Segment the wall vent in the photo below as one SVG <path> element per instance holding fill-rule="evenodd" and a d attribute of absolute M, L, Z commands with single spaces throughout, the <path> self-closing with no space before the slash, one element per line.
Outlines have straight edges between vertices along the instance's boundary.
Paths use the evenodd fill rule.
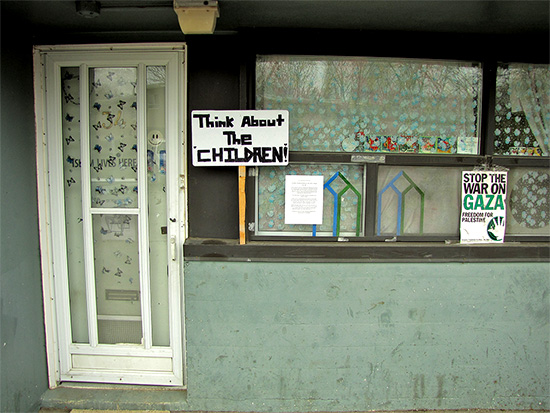
<path fill-rule="evenodd" d="M 105 296 L 106 300 L 127 301 L 139 301 L 140 291 L 138 290 L 123 290 L 107 289 L 105 292 Z"/>

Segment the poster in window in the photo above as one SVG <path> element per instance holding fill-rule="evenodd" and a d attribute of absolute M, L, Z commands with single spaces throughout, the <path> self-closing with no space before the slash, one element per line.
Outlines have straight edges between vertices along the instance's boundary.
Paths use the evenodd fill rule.
<path fill-rule="evenodd" d="M 507 172 L 501 171 L 462 171 L 462 208 L 460 222 L 460 242 L 465 244 L 480 243 L 500 243 L 504 242 L 506 222 L 506 204 Z"/>

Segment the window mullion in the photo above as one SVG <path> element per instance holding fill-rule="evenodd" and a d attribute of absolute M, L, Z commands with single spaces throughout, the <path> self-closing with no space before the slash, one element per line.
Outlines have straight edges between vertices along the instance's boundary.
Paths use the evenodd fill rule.
<path fill-rule="evenodd" d="M 480 131 L 480 136 L 482 144 L 480 147 L 480 155 L 493 155 L 494 153 L 495 110 L 496 94 L 496 62 L 486 62 L 483 64 L 481 110 Z"/>
<path fill-rule="evenodd" d="M 366 164 L 366 176 L 364 192 L 365 201 L 364 214 L 364 236 L 369 237 L 374 236 L 376 232 L 376 209 L 377 189 L 378 171 L 379 169 L 378 164 Z"/>
<path fill-rule="evenodd" d="M 91 201 L 90 150 L 89 117 L 89 76 L 88 67 L 85 63 L 80 66 L 80 130 L 81 152 L 81 180 L 82 212 L 83 216 L 84 254 L 86 289 L 87 312 L 88 326 L 89 342 L 92 347 L 98 346 L 97 312 L 94 258 Z"/>

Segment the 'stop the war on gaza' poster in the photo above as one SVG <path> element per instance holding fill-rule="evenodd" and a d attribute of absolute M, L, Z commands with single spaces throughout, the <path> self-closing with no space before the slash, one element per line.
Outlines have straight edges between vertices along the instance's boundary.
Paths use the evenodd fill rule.
<path fill-rule="evenodd" d="M 465 244 L 472 243 L 500 243 L 504 241 L 506 222 L 506 204 L 507 172 L 499 171 L 462 171 L 462 208 L 460 222 L 460 242 Z"/>

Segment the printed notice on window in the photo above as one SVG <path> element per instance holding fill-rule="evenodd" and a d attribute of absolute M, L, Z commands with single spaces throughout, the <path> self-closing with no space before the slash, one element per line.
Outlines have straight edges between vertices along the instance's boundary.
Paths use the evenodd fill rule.
<path fill-rule="evenodd" d="M 502 243 L 504 239 L 506 222 L 506 204 L 507 172 L 479 171 L 462 171 L 462 207 L 460 223 L 460 243 Z"/>
<path fill-rule="evenodd" d="M 323 176 L 297 175 L 286 175 L 285 180 L 285 224 L 309 224 L 313 225 L 322 224 L 323 212 L 323 190 L 324 180 Z"/>

